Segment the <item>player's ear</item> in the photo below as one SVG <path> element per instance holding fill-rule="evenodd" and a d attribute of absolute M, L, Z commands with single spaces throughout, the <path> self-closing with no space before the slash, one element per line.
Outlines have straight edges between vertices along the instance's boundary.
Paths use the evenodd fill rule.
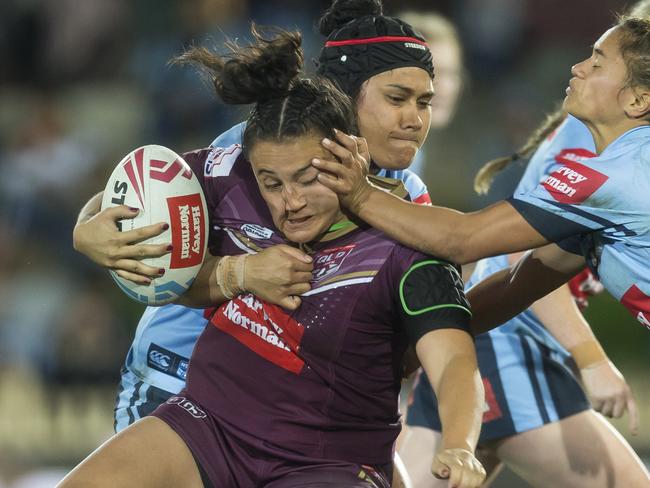
<path fill-rule="evenodd" d="M 646 117 L 650 114 L 650 90 L 642 87 L 636 87 L 631 89 L 626 101 L 625 113 L 629 118 L 638 119 Z"/>

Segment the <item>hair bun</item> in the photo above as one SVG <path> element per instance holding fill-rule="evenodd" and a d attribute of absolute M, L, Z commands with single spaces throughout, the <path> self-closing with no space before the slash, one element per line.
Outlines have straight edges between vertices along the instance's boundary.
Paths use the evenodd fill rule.
<path fill-rule="evenodd" d="M 321 17 L 318 25 L 320 33 L 328 38 L 331 33 L 337 30 L 344 25 L 353 20 L 366 16 L 378 16 L 383 14 L 383 9 L 382 0 L 334 0 L 329 9 L 327 9 Z"/>
<path fill-rule="evenodd" d="M 260 29 L 253 24 L 251 31 L 256 42 L 256 45 L 238 49 L 232 46 L 233 53 L 224 64 L 220 77 L 215 78 L 215 87 L 222 100 L 227 103 L 252 103 L 271 98 L 281 98 L 290 90 L 294 81 L 298 78 L 303 65 L 304 57 L 301 45 L 301 36 L 299 32 L 291 32 L 276 28 L 268 28 Z"/>

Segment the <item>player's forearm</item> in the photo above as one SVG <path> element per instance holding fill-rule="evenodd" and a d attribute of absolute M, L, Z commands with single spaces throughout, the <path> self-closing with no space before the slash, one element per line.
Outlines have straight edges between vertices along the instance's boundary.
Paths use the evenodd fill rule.
<path fill-rule="evenodd" d="M 101 210 L 101 204 L 104 192 L 102 191 L 92 197 L 83 207 L 80 212 L 77 220 L 77 224 L 81 224 L 86 222 L 95 215 Z"/>
<path fill-rule="evenodd" d="M 512 206 L 505 202 L 501 202 L 478 212 L 464 213 L 448 208 L 433 206 L 423 206 L 407 202 L 378 189 L 374 189 L 365 194 L 365 198 L 356 204 L 354 211 L 361 219 L 405 245 L 440 258 L 461 264 L 469 263 L 488 256 L 523 250 L 542 245 L 547 241 L 528 224 Z"/>
<path fill-rule="evenodd" d="M 560 270 L 554 269 L 545 264 L 542 260 L 534 259 L 532 254 L 527 254 L 517 264 L 493 274 L 472 287 L 467 293 L 467 297 L 472 307 L 472 328 L 474 335 L 486 332 L 504 323 L 525 310 L 538 300 L 568 281 L 572 275 L 571 271 L 564 269 Z"/>
<path fill-rule="evenodd" d="M 596 339 L 591 328 L 579 310 L 572 296 L 568 285 L 564 285 L 536 302 L 531 307 L 532 310 L 550 333 L 557 339 L 560 344 L 568 350 L 582 343 L 589 341 L 595 341 Z"/>
<path fill-rule="evenodd" d="M 439 403 L 439 409 L 442 428 L 442 449 L 462 448 L 474 451 L 479 438 L 484 401 L 484 389 L 477 365 L 470 362 L 467 357 L 461 357 L 452 360 L 446 368 L 436 392 Z"/>
<path fill-rule="evenodd" d="M 474 451 L 479 437 L 484 403 L 484 390 L 477 363 L 473 341 L 467 333 L 459 330 L 432 331 L 421 338 L 416 345 L 417 354 L 436 394 L 442 427 L 442 449 L 460 448 Z"/>
<path fill-rule="evenodd" d="M 608 360 L 607 356 L 588 323 L 578 308 L 567 284 L 558 289 L 534 303 L 531 308 L 546 328 L 558 341 L 561 345 L 571 353 L 580 370 Z"/>
<path fill-rule="evenodd" d="M 80 231 L 80 227 L 87 222 L 101 210 L 101 203 L 103 195 L 103 191 L 102 191 L 92 197 L 82 208 L 77 219 L 77 222 L 73 230 L 73 248 L 77 251 L 86 254 L 84 251 L 84 243 L 83 232 Z"/>
<path fill-rule="evenodd" d="M 379 189 L 374 189 L 369 192 L 367 197 L 357 208 L 357 215 L 366 222 L 407 246 L 451 261 L 458 261 L 458 250 L 455 244 L 455 235 L 452 235 L 452 227 L 457 220 L 462 218 L 463 214 L 454 210 L 418 205 L 407 202 Z"/>
<path fill-rule="evenodd" d="M 201 268 L 197 276 L 189 289 L 184 294 L 180 296 L 176 303 L 193 308 L 202 308 L 218 306 L 226 302 L 228 299 L 224 294 L 217 282 L 216 269 L 221 257 L 207 255 Z"/>

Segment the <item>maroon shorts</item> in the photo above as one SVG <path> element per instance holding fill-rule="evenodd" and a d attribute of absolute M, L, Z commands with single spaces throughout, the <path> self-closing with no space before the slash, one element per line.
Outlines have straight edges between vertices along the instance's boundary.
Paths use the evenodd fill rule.
<path fill-rule="evenodd" d="M 206 487 L 233 488 L 250 488 L 255 487 L 278 488 L 389 488 L 392 475 L 392 466 L 373 467 L 340 461 L 311 458 L 279 447 L 265 440 L 255 438 L 211 415 L 183 391 L 180 395 L 171 397 L 151 414 L 166 422 L 188 445 L 197 463 Z"/>

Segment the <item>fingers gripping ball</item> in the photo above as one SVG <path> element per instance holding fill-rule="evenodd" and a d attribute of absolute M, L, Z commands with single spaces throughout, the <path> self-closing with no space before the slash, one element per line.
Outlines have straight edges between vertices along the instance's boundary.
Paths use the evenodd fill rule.
<path fill-rule="evenodd" d="M 151 224 L 165 222 L 170 226 L 161 234 L 143 241 L 146 245 L 172 242 L 173 252 L 160 257 L 143 259 L 144 264 L 166 270 L 163 275 L 154 279 L 149 286 L 135 284 L 118 276 L 114 271 L 110 271 L 111 275 L 121 289 L 131 298 L 148 305 L 160 305 L 174 300 L 186 291 L 198 274 L 206 251 L 208 231 L 208 216 L 206 203 L 200 183 L 187 163 L 172 150 L 156 145 L 148 145 L 137 149 L 127 155 L 117 166 L 108 180 L 103 196 L 102 209 L 119 205 L 126 205 L 140 210 L 135 218 L 118 221 L 119 230 L 124 232 L 141 228 Z"/>

